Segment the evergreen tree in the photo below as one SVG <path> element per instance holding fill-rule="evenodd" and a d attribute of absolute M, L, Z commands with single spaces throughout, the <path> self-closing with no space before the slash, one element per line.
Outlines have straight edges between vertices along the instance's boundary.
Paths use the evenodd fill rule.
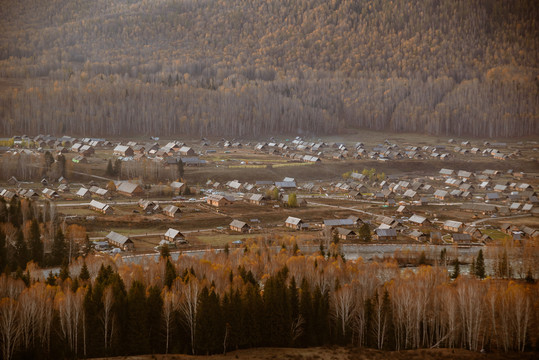
<path fill-rule="evenodd" d="M 156 286 L 152 286 L 148 289 L 147 308 L 147 312 L 148 336 L 150 347 L 150 353 L 159 353 L 163 352 L 163 340 L 160 331 L 162 327 L 163 311 L 163 302 L 160 289 Z"/>
<path fill-rule="evenodd" d="M 246 346 L 249 347 L 256 347 L 265 344 L 263 336 L 263 328 L 268 326 L 268 324 L 264 322 L 264 304 L 261 296 L 259 287 L 256 284 L 246 283 L 245 290 L 243 294 L 242 305 L 242 317 L 244 321 L 242 329 L 242 337 Z"/>
<path fill-rule="evenodd" d="M 454 270 L 451 276 L 452 279 L 456 279 L 460 274 L 460 263 L 458 259 L 459 258 L 457 258 L 454 263 Z"/>
<path fill-rule="evenodd" d="M 144 285 L 136 279 L 132 284 L 129 290 L 127 299 L 128 301 L 128 324 L 127 328 L 128 332 L 127 341 L 128 342 L 127 351 L 130 354 L 144 354 L 149 352 L 150 346 L 148 335 L 149 333 L 146 291 Z"/>
<path fill-rule="evenodd" d="M 168 259 L 170 256 L 170 250 L 167 244 L 163 244 L 160 249 L 160 256 L 164 259 Z"/>
<path fill-rule="evenodd" d="M 15 252 L 15 258 L 14 256 L 15 263 L 11 265 L 13 269 L 18 266 L 22 268 L 26 268 L 26 265 L 29 260 L 29 255 L 28 250 L 22 231 L 19 230 L 16 235 Z"/>
<path fill-rule="evenodd" d="M 59 167 L 60 175 L 65 178 L 66 174 L 66 159 L 64 155 L 63 154 L 59 154 L 57 157 L 58 167 Z"/>
<path fill-rule="evenodd" d="M 225 328 L 222 319 L 219 297 L 217 295 L 213 290 L 210 291 L 206 286 L 204 288 L 199 296 L 199 305 L 197 313 L 196 328 L 197 350 L 198 353 L 207 355 L 219 352 L 222 348 L 223 337 Z"/>
<path fill-rule="evenodd" d="M 173 283 L 177 276 L 177 274 L 174 265 L 169 261 L 171 260 L 167 258 L 166 262 L 165 273 L 165 280 L 164 284 L 169 288 L 171 287 Z"/>
<path fill-rule="evenodd" d="M 44 154 L 44 158 L 46 170 L 49 171 L 52 165 L 55 161 L 50 151 L 46 151 Z"/>
<path fill-rule="evenodd" d="M 37 264 L 42 265 L 43 263 L 44 248 L 43 243 L 41 240 L 40 230 L 39 229 L 39 225 L 35 219 L 31 221 L 29 240 L 29 245 L 30 259 L 35 261 Z"/>
<path fill-rule="evenodd" d="M 115 174 L 111 159 L 109 159 L 107 164 L 106 173 L 107 176 L 114 176 Z"/>
<path fill-rule="evenodd" d="M 362 241 L 366 242 L 370 242 L 372 239 L 371 232 L 369 224 L 365 223 L 363 223 L 360 227 L 358 232 L 359 234 L 359 239 Z"/>
<path fill-rule="evenodd" d="M 313 293 L 314 325 L 313 323 L 315 337 L 315 341 L 314 345 L 317 346 L 325 344 L 330 341 L 330 336 L 329 329 L 331 328 L 330 323 L 330 310 L 329 290 L 322 291 L 317 285 Z"/>
<path fill-rule="evenodd" d="M 480 249 L 476 260 L 473 269 L 475 275 L 481 279 L 483 279 L 486 277 L 484 260 L 483 253 L 482 249 Z"/>
<path fill-rule="evenodd" d="M 48 276 L 46 280 L 46 284 L 51 286 L 55 286 L 56 284 L 56 276 L 52 273 L 54 272 L 50 271 Z"/>
<path fill-rule="evenodd" d="M 301 284 L 300 295 L 299 310 L 300 314 L 304 320 L 303 333 L 298 342 L 302 346 L 315 346 L 314 321 L 314 313 L 312 299 L 309 282 L 304 277 Z"/>
<path fill-rule="evenodd" d="M 67 262 L 64 262 L 62 266 L 59 274 L 59 278 L 63 281 L 70 277 L 69 268 Z"/>
<path fill-rule="evenodd" d="M 52 265 L 59 265 L 69 260 L 67 252 L 67 246 L 65 240 L 64 235 L 60 227 L 59 227 L 54 238 L 51 251 L 52 261 Z"/>
<path fill-rule="evenodd" d="M 87 266 L 85 261 L 84 261 L 80 271 L 79 278 L 83 281 L 88 281 L 90 278 L 90 274 Z"/>

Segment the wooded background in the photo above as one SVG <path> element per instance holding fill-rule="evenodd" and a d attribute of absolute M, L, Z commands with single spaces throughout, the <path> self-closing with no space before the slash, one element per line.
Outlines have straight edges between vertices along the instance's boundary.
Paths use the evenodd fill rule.
<path fill-rule="evenodd" d="M 271 133 L 335 133 L 354 128 L 490 137 L 535 135 L 539 133 L 539 25 L 539 5 L 538 1 L 468 0 L 363 1 L 355 0 L 311 0 L 285 1 L 89 0 L 0 0 L 0 134 L 40 133 L 109 136 L 149 133 L 157 135 L 213 135 L 256 136 Z"/>

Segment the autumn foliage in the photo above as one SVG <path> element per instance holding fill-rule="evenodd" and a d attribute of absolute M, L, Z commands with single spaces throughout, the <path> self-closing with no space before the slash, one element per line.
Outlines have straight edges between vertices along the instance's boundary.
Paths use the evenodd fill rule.
<path fill-rule="evenodd" d="M 144 260 L 135 264 L 118 258 L 89 257 L 74 262 L 70 268 L 70 277 L 56 278 L 54 285 L 45 285 L 37 269 L 32 269 L 28 285 L 5 274 L 0 279 L 0 330 L 3 358 L 30 356 L 36 358 L 88 357 L 155 353 L 176 353 L 213 354 L 233 349 L 263 346 L 300 347 L 336 344 L 399 350 L 436 347 L 460 348 L 495 351 L 527 351 L 535 348 L 537 340 L 538 288 L 535 284 L 489 278 L 485 280 L 461 275 L 456 281 L 450 280 L 446 269 L 422 265 L 417 271 L 400 270 L 394 262 L 345 261 L 338 255 L 327 257 L 320 254 L 304 255 L 285 241 L 284 246 L 269 246 L 264 242 L 251 241 L 241 248 L 219 253 L 210 252 L 201 258 L 182 255 L 176 260 L 161 257 L 158 261 Z"/>

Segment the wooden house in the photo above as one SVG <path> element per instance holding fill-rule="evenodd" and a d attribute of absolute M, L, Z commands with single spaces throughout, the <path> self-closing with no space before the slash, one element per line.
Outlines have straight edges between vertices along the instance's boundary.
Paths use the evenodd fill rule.
<path fill-rule="evenodd" d="M 122 181 L 117 187 L 117 191 L 121 194 L 123 195 L 132 197 L 133 196 L 140 196 L 144 194 L 144 191 L 140 185 L 138 184 L 133 183 L 125 181 Z"/>
<path fill-rule="evenodd" d="M 211 195 L 207 197 L 207 204 L 208 204 L 215 207 L 220 207 L 229 205 L 233 204 L 233 199 L 230 197 L 228 197 L 220 195 Z"/>
<path fill-rule="evenodd" d="M 166 233 L 162 236 L 162 239 L 171 242 L 185 242 L 185 236 L 178 230 L 171 228 L 169 228 Z"/>
<path fill-rule="evenodd" d="M 134 250 L 134 245 L 133 241 L 126 236 L 117 233 L 113 231 L 111 231 L 106 237 L 107 240 L 111 246 L 114 246 L 119 248 L 125 251 L 129 251 Z"/>
<path fill-rule="evenodd" d="M 107 204 L 105 204 L 95 200 L 92 200 L 89 205 L 90 209 L 101 213 L 104 214 L 108 214 L 112 213 L 112 208 Z"/>
<path fill-rule="evenodd" d="M 448 220 L 443 223 L 443 229 L 448 231 L 455 232 L 461 232 L 464 228 L 464 224 L 461 222 L 450 220 Z"/>
<path fill-rule="evenodd" d="M 375 230 L 375 238 L 379 241 L 393 241 L 397 239 L 397 233 L 395 229 L 381 229 L 379 228 Z"/>
<path fill-rule="evenodd" d="M 229 224 L 230 230 L 237 232 L 243 233 L 247 233 L 250 232 L 251 228 L 248 224 L 242 221 L 238 220 L 234 220 Z"/>
<path fill-rule="evenodd" d="M 358 240 L 358 236 L 353 230 L 339 227 L 338 226 L 335 230 L 335 231 L 339 239 L 340 240 L 349 241 L 353 241 Z"/>
<path fill-rule="evenodd" d="M 301 230 L 302 229 L 303 221 L 299 218 L 289 216 L 286 220 L 285 223 L 285 227 L 297 230 Z"/>
<path fill-rule="evenodd" d="M 179 218 L 181 215 L 181 211 L 177 206 L 173 205 L 167 205 L 163 210 L 163 214 L 164 214 L 169 217 L 174 218 Z"/>

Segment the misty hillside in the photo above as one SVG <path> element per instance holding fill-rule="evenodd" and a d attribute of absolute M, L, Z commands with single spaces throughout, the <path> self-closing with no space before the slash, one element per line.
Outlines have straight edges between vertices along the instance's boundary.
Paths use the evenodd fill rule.
<path fill-rule="evenodd" d="M 167 134 L 256 136 L 271 133 L 336 133 L 351 128 L 420 132 L 448 135 L 471 135 L 485 137 L 539 135 L 539 1 L 418 0 L 414 1 L 310 0 L 285 1 L 227 0 L 49 0 L 0 0 L 0 134 L 44 133 L 92 135 Z"/>

